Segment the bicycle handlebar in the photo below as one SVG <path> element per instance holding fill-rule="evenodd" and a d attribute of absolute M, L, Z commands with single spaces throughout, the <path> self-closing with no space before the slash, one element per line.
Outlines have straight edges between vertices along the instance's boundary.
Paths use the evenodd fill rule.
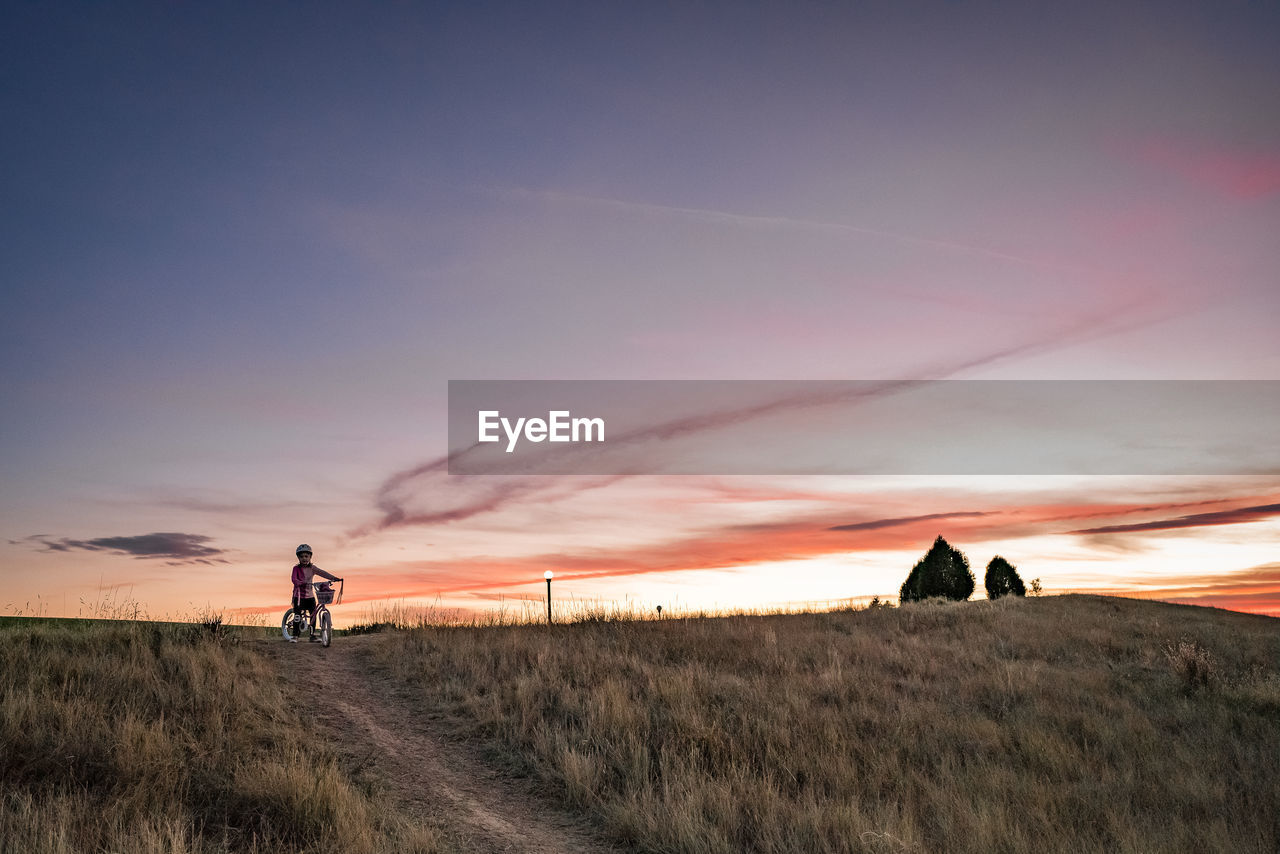
<path fill-rule="evenodd" d="M 341 604 L 344 587 L 344 579 L 340 578 L 335 580 L 339 587 L 333 604 Z M 332 585 L 334 581 L 325 581 L 323 582 L 317 582 L 313 584 L 313 588 L 325 584 Z M 291 601 L 296 603 L 300 598 L 296 592 L 291 597 Z"/>

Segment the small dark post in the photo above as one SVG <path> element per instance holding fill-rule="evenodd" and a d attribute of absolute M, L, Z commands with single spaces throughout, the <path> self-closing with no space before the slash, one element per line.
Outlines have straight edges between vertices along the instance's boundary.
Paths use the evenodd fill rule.
<path fill-rule="evenodd" d="M 552 625 L 551 598 L 551 582 L 553 577 L 553 573 L 551 570 L 547 570 L 544 574 L 547 586 L 547 617 L 548 625 Z"/>
<path fill-rule="evenodd" d="M 662 606 L 658 605 L 656 608 L 659 619 L 661 619 L 662 610 Z"/>

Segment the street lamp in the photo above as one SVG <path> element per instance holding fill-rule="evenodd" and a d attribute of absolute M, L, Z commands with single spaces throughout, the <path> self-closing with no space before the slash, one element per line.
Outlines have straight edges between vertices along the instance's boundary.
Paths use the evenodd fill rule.
<path fill-rule="evenodd" d="M 544 574 L 547 586 L 547 615 L 548 625 L 551 625 L 552 621 L 551 608 L 551 583 L 553 576 L 553 572 L 550 570 L 546 570 Z"/>

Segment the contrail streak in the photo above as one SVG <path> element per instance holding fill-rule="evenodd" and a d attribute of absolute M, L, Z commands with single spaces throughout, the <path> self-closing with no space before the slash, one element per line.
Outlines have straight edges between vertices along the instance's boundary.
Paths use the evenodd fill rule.
<path fill-rule="evenodd" d="M 945 378 L 1011 358 L 1039 353 L 1103 336 L 1140 324 L 1139 319 L 1120 320 L 1122 312 L 1140 307 L 1136 303 L 1081 315 L 1052 334 L 1007 345 L 946 365 L 936 365 L 913 372 L 910 378 L 883 381 L 872 389 L 856 386 L 844 393 L 803 392 L 748 406 L 713 411 L 643 427 L 611 439 L 610 446 L 615 449 L 654 440 L 669 440 L 718 429 L 786 410 L 895 395 L 924 380 Z M 347 534 L 353 539 L 390 528 L 451 523 L 495 511 L 512 503 L 530 499 L 547 501 L 559 478 L 513 476 L 491 479 L 482 475 L 454 481 L 447 474 L 450 461 L 466 457 L 483 446 L 475 442 L 471 446 L 390 475 L 376 492 L 375 504 L 382 517 Z M 414 512 L 407 509 L 404 493 L 423 477 L 437 480 L 441 491 L 454 488 L 455 501 L 448 506 Z M 620 474 L 571 483 L 569 493 L 608 486 L 631 475 Z M 637 466 L 636 474 L 646 473 L 643 464 Z"/>
<path fill-rule="evenodd" d="M 899 232 L 829 221 L 789 217 L 745 214 L 709 209 L 640 202 L 568 193 L 551 190 L 531 190 L 517 187 L 495 191 L 504 195 L 594 206 L 623 211 L 682 216 L 725 225 L 813 231 L 875 237 L 906 244 L 959 253 L 1044 269 L 1082 272 L 1084 268 L 1048 262 L 1043 260 L 969 244 L 931 238 Z"/>

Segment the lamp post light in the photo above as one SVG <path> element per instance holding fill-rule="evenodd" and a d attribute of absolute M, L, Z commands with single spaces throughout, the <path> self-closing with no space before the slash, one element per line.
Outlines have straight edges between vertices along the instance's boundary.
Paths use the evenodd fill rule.
<path fill-rule="evenodd" d="M 551 625 L 552 621 L 551 606 L 551 583 L 553 576 L 553 572 L 550 570 L 546 570 L 544 574 L 547 586 L 547 617 L 548 625 Z"/>

